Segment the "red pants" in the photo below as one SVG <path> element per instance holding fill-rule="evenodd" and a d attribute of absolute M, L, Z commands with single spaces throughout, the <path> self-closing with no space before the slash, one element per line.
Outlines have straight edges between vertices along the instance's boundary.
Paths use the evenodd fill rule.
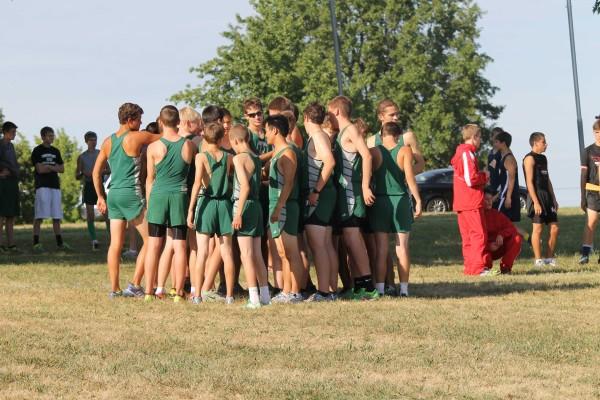
<path fill-rule="evenodd" d="M 521 249 L 522 242 L 523 238 L 518 234 L 505 238 L 502 246 L 496 250 L 491 253 L 491 258 L 487 267 L 490 268 L 492 267 L 492 260 L 501 259 L 500 268 L 502 272 L 510 272 L 512 269 L 513 263 L 520 253 Z"/>
<path fill-rule="evenodd" d="M 468 275 L 477 275 L 481 273 L 491 261 L 491 256 L 486 248 L 487 242 L 487 235 L 485 217 L 483 208 L 464 211 L 457 212 L 458 218 L 458 223 L 462 241 L 462 252 L 464 260 L 464 273 Z"/>

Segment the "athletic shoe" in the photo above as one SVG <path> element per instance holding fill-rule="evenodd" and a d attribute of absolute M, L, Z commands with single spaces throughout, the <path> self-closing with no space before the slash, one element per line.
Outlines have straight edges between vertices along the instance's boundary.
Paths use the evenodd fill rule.
<path fill-rule="evenodd" d="M 190 293 L 191 291 L 191 281 L 189 277 L 187 277 L 184 283 L 184 288 L 183 288 L 186 293 Z"/>
<path fill-rule="evenodd" d="M 267 306 L 271 305 L 271 301 L 270 298 L 268 302 L 265 302 L 261 300 L 260 301 L 261 306 Z"/>
<path fill-rule="evenodd" d="M 144 302 L 151 302 L 155 300 L 155 296 L 150 294 L 145 294 L 144 297 Z"/>
<path fill-rule="evenodd" d="M 330 294 L 329 294 L 325 296 L 318 292 L 317 292 L 313 294 L 305 301 L 310 302 L 328 302 L 333 300 Z"/>
<path fill-rule="evenodd" d="M 226 296 L 226 286 L 225 282 L 221 282 L 218 287 L 217 289 L 217 293 L 223 296 Z"/>
<path fill-rule="evenodd" d="M 133 260 L 137 259 L 138 254 L 139 253 L 135 250 L 130 249 L 122 253 L 122 258 L 127 259 Z"/>
<path fill-rule="evenodd" d="M 71 251 L 72 249 L 72 247 L 66 243 L 64 241 L 62 244 L 57 246 L 58 249 L 62 251 Z"/>
<path fill-rule="evenodd" d="M 260 302 L 258 303 L 252 303 L 249 301 L 242 307 L 245 309 L 253 310 L 258 309 L 262 307 Z"/>
<path fill-rule="evenodd" d="M 168 293 L 168 297 L 171 298 L 175 298 L 173 297 L 177 296 L 177 290 L 175 288 L 171 288 Z"/>
<path fill-rule="evenodd" d="M 399 297 L 403 298 L 407 298 L 409 297 L 408 293 L 403 293 L 402 291 L 399 295 Z"/>
<path fill-rule="evenodd" d="M 578 262 L 581 265 L 588 264 L 589 262 L 589 255 L 581 255 L 581 256 Z M 600 258 L 599 261 L 600 263 Z"/>
<path fill-rule="evenodd" d="M 500 270 L 495 268 L 487 269 L 486 267 L 480 274 L 480 276 L 486 276 L 490 277 L 497 276 L 501 274 Z"/>
<path fill-rule="evenodd" d="M 97 240 L 93 240 L 92 243 L 92 251 L 98 251 L 99 249 L 99 242 Z"/>
<path fill-rule="evenodd" d="M 534 267 L 543 267 L 546 263 L 545 264 L 544 259 L 536 259 L 534 263 Z"/>
<path fill-rule="evenodd" d="M 108 294 L 109 299 L 114 299 L 118 298 L 123 297 L 123 291 L 119 290 L 120 291 L 113 291 Z"/>
<path fill-rule="evenodd" d="M 199 296 L 195 296 L 191 298 L 191 303 L 195 305 L 198 305 L 202 303 L 202 298 Z"/>
<path fill-rule="evenodd" d="M 272 297 L 271 302 L 274 303 L 283 304 L 288 303 L 290 298 L 290 294 L 285 293 L 282 291 L 275 295 L 277 296 Z"/>
<path fill-rule="evenodd" d="M 288 296 L 288 303 L 293 304 L 295 304 L 300 303 L 304 301 L 304 299 L 300 293 L 290 293 Z"/>
<path fill-rule="evenodd" d="M 211 291 L 201 293 L 202 301 L 207 302 L 225 302 L 225 297 L 218 293 L 219 292 Z"/>
<path fill-rule="evenodd" d="M 230 305 L 234 304 L 234 297 L 229 297 L 228 295 L 225 299 L 225 303 L 226 305 Z"/>
<path fill-rule="evenodd" d="M 354 290 L 351 288 L 346 288 L 337 294 L 337 298 L 341 300 L 352 300 L 354 297 Z"/>
<path fill-rule="evenodd" d="M 10 254 L 20 254 L 24 253 L 15 245 L 11 245 L 13 246 L 9 246 L 6 248 L 6 252 L 7 252 Z"/>
<path fill-rule="evenodd" d="M 555 258 L 547 258 L 543 260 L 544 264 L 553 267 L 558 267 L 557 262 Z"/>
<path fill-rule="evenodd" d="M 4 246 L 0 246 L 0 253 L 4 253 L 3 254 L 8 252 L 8 247 Z"/>
<path fill-rule="evenodd" d="M 242 287 L 239 283 L 235 283 L 234 288 L 234 292 L 233 290 L 234 296 L 247 297 L 248 295 L 248 291 Z"/>
<path fill-rule="evenodd" d="M 155 293 L 155 297 L 159 300 L 163 300 L 167 299 L 167 294 L 166 294 L 163 292 L 160 293 L 156 294 Z"/>
<path fill-rule="evenodd" d="M 372 291 L 368 291 L 364 288 L 360 288 L 359 290 L 354 292 L 353 300 L 361 301 L 362 300 L 375 300 L 379 298 L 380 298 L 380 296 L 379 292 L 375 289 Z"/>
<path fill-rule="evenodd" d="M 338 294 L 336 293 L 330 293 L 329 296 L 330 297 L 330 301 L 338 301 L 339 299 Z"/>
<path fill-rule="evenodd" d="M 394 285 L 387 285 L 384 291 L 384 295 L 386 296 L 393 297 L 397 297 L 398 295 L 398 290 L 396 286 Z"/>
<path fill-rule="evenodd" d="M 126 297 L 141 297 L 145 295 L 145 292 L 143 287 L 141 286 L 137 286 L 131 283 L 128 283 L 128 287 L 124 290 L 123 295 Z"/>
<path fill-rule="evenodd" d="M 176 303 L 184 302 L 184 298 L 182 296 L 176 295 L 175 297 L 174 295 L 173 302 Z"/>
<path fill-rule="evenodd" d="M 33 252 L 36 253 L 41 253 L 45 252 L 45 250 L 41 243 L 36 243 L 38 244 L 33 245 Z"/>

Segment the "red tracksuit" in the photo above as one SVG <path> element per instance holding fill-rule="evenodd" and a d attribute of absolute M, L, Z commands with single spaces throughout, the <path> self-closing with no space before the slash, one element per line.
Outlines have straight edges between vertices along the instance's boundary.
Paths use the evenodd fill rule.
<path fill-rule="evenodd" d="M 521 250 L 522 238 L 518 233 L 512 222 L 502 213 L 494 209 L 485 210 L 485 217 L 489 244 L 496 241 L 497 236 L 501 235 L 503 239 L 503 245 L 499 248 L 491 253 L 491 258 L 486 268 L 492 268 L 492 260 L 501 259 L 500 268 L 502 272 L 506 273 L 511 271 L 514 262 Z"/>
<path fill-rule="evenodd" d="M 453 208 L 458 217 L 458 223 L 462 241 L 462 252 L 464 260 L 464 273 L 470 275 L 478 275 L 489 265 L 491 256 L 486 247 L 487 243 L 487 236 L 483 206 L 483 190 L 487 180 L 487 174 L 478 170 L 477 160 L 474 155 L 475 147 L 470 144 L 462 144 L 457 147 L 456 152 L 451 161 L 454 170 L 453 183 Z"/>

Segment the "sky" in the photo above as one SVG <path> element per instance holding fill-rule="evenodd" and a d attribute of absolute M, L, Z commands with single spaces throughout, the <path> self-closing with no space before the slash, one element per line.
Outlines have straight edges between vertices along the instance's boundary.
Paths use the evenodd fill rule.
<path fill-rule="evenodd" d="M 32 139 L 44 125 L 65 129 L 69 135 L 81 138 L 86 131 L 93 130 L 103 139 L 118 128 L 117 111 L 119 105 L 127 101 L 140 104 L 145 110 L 144 123 L 150 122 L 172 94 L 198 81 L 188 69 L 216 56 L 217 47 L 227 43 L 221 34 L 235 19 L 235 14 L 250 15 L 253 11 L 247 0 L 228 0 L 212 8 L 207 2 L 175 0 L 166 3 L 153 0 L 106 0 L 66 1 L 0 0 L 0 105 L 7 119 L 16 123 L 22 133 Z M 477 0 L 485 14 L 478 24 L 481 30 L 480 50 L 494 59 L 483 74 L 500 89 L 493 99 L 494 103 L 506 106 L 497 124 L 513 135 L 513 151 L 519 160 L 530 150 L 527 141 L 531 132 L 538 131 L 547 133 L 549 169 L 559 203 L 565 206 L 579 205 L 579 159 L 575 105 L 565 0 Z M 595 116 L 600 114 L 600 105 L 592 99 L 600 87 L 600 77 L 597 67 L 600 63 L 600 15 L 591 14 L 593 0 L 573 0 L 574 21 L 584 132 L 586 144 L 593 142 L 592 126 Z"/>

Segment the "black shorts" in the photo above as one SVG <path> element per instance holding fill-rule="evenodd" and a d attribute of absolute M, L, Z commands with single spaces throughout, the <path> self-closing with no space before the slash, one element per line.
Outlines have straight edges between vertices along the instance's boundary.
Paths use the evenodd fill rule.
<path fill-rule="evenodd" d="M 84 184 L 82 194 L 82 199 L 84 204 L 89 205 L 96 205 L 98 198 L 94 187 L 93 182 L 86 181 Z"/>
<path fill-rule="evenodd" d="M 600 212 L 600 193 L 595 191 L 587 191 L 586 194 L 586 207 L 591 210 L 596 212 Z"/>
<path fill-rule="evenodd" d="M 314 212 L 303 222 L 303 226 L 309 225 L 326 226 L 330 226 L 333 225 L 329 222 L 322 221 L 320 218 L 319 219 L 316 212 Z"/>
<path fill-rule="evenodd" d="M 542 213 L 539 215 L 535 215 L 533 203 L 530 197 L 528 195 L 527 203 L 528 217 L 531 218 L 533 223 L 546 224 L 555 223 L 558 221 L 557 214 L 552 198 L 549 193 L 541 191 L 537 193 L 540 204 L 542 208 Z"/>
<path fill-rule="evenodd" d="M 349 218 L 344 220 L 340 220 L 339 222 L 339 226 L 341 229 L 348 228 L 359 228 L 363 227 L 365 218 L 359 218 L 355 216 L 353 216 Z"/>

